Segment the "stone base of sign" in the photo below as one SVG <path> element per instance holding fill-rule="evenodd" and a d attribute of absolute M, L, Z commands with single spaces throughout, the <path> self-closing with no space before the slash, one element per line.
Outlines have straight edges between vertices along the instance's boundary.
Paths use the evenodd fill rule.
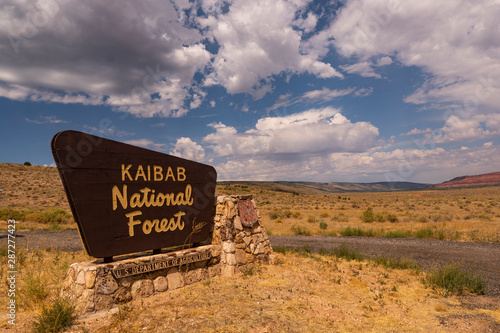
<path fill-rule="evenodd" d="M 77 312 L 90 312 L 110 308 L 116 305 L 125 303 L 134 299 L 146 297 L 157 293 L 180 288 L 187 285 L 219 275 L 221 270 L 220 265 L 221 245 L 208 245 L 174 252 L 132 258 L 108 263 L 88 262 L 71 264 L 61 293 L 74 299 Z M 182 263 L 184 258 L 190 258 L 197 254 L 209 259 L 194 262 Z M 155 270 L 155 264 L 173 263 L 177 265 Z M 140 273 L 132 268 L 142 268 Z M 123 272 L 130 271 L 130 275 Z"/>
<path fill-rule="evenodd" d="M 264 263 L 262 264 L 274 263 L 274 258 L 273 251 L 266 232 L 263 226 L 255 203 L 251 195 L 232 195 L 230 196 L 219 196 L 217 199 L 216 210 L 214 220 L 214 228 L 212 242 L 213 245 L 222 245 L 222 249 L 220 261 L 221 270 L 221 274 L 225 276 L 230 276 L 237 272 L 250 268 L 255 264 Z M 258 217 L 256 223 L 249 227 L 246 226 L 242 223 L 238 206 L 238 201 L 250 199 Z"/>
<path fill-rule="evenodd" d="M 214 224 L 212 244 L 173 252 L 134 257 L 105 264 L 101 261 L 78 263 L 72 264 L 69 269 L 63 287 L 62 293 L 75 301 L 76 311 L 81 312 L 90 312 L 105 309 L 137 299 L 180 288 L 218 275 L 231 276 L 251 267 L 256 264 L 264 264 L 273 263 L 275 258 L 265 230 L 259 218 L 252 226 L 244 226 L 241 222 L 240 214 L 238 210 L 238 201 L 252 199 L 249 195 L 218 196 L 215 207 Z M 252 200 L 255 211 L 258 216 L 254 201 Z"/>

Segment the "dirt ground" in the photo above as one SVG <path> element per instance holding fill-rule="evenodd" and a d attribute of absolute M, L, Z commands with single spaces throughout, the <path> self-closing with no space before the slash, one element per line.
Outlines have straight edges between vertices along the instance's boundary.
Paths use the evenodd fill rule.
<path fill-rule="evenodd" d="M 368 281 L 379 279 L 383 276 L 385 280 L 374 284 L 363 284 L 388 289 L 390 284 L 398 284 L 399 300 L 391 302 L 390 291 L 383 300 L 385 310 L 379 313 L 377 320 L 393 318 L 386 313 L 395 307 L 411 311 L 411 314 L 399 314 L 402 326 L 405 320 L 427 320 L 430 331 L 439 326 L 438 332 L 498 332 L 500 327 L 498 316 L 500 297 L 500 243 L 474 243 L 428 239 L 369 237 L 280 236 L 269 236 L 273 246 L 308 247 L 314 252 L 320 249 L 332 249 L 344 244 L 353 249 L 357 249 L 367 257 L 382 255 L 393 257 L 411 257 L 425 269 L 441 264 L 456 262 L 473 269 L 487 279 L 488 287 L 486 295 L 468 295 L 440 298 L 435 295 L 426 295 L 422 286 L 413 286 L 417 290 L 416 294 L 398 281 L 398 275 L 404 272 L 394 271 L 389 275 L 377 275 L 367 268 L 363 269 L 344 263 L 345 267 L 337 269 L 336 274 L 345 274 L 342 285 L 333 284 L 328 278 L 322 279 L 321 274 L 331 269 L 332 264 L 304 263 L 299 264 L 300 260 L 312 260 L 299 257 L 283 257 L 283 263 L 272 270 L 263 269 L 265 283 L 260 276 L 246 277 L 241 280 L 227 280 L 220 279 L 213 283 L 200 283 L 167 295 L 158 295 L 132 303 L 126 309 L 130 312 L 117 313 L 117 308 L 79 317 L 78 322 L 72 327 L 71 332 L 91 331 L 100 332 L 137 331 L 135 325 L 133 330 L 122 330 L 122 322 L 116 322 L 119 318 L 132 316 L 145 331 L 165 331 L 151 324 L 160 315 L 167 326 L 177 323 L 182 328 L 191 327 L 190 318 L 200 318 L 200 311 L 208 311 L 206 305 L 197 304 L 186 306 L 187 302 L 198 301 L 191 295 L 199 293 L 211 295 L 207 304 L 214 301 L 213 297 L 219 297 L 221 304 L 236 302 L 227 300 L 227 289 L 244 293 L 237 295 L 237 299 L 247 297 L 245 307 L 251 305 L 257 307 L 245 315 L 251 317 L 267 306 L 275 305 L 276 300 L 265 293 L 294 293 L 289 302 L 307 302 L 301 307 L 309 310 L 312 288 L 319 288 L 317 299 L 324 299 L 323 290 L 332 293 L 347 303 L 328 310 L 337 313 L 336 324 L 351 326 L 352 311 L 357 310 L 359 301 L 365 316 L 374 316 L 372 308 L 376 310 L 377 302 L 374 297 L 343 295 L 334 293 L 367 292 L 369 288 L 356 288 L 366 273 Z M 76 229 L 55 231 L 39 230 L 18 231 L 16 235 L 16 245 L 30 250 L 45 249 L 68 251 L 82 251 L 82 244 Z M 147 317 L 150 308 L 164 309 L 173 308 L 181 312 L 169 315 L 157 312 L 152 313 Z M 264 296 L 253 295 L 250 299 L 241 286 L 255 283 L 251 293 L 262 291 Z M 313 274 L 302 274 L 312 268 L 317 265 L 318 272 Z M 301 323 L 305 320 L 304 315 L 295 313 Z M 213 322 L 213 314 L 205 318 L 207 322 Z M 296 330 L 280 328 L 274 331 L 294 331 Z M 375 267 L 371 269 L 384 271 L 383 267 Z M 386 327 L 394 328 L 391 323 L 385 323 Z M 313 277 L 317 278 L 316 283 L 310 284 Z M 272 285 L 270 281 L 279 281 L 278 285 Z M 6 234 L 0 234 L 0 239 L 6 238 Z M 275 325 L 282 325 L 284 321 L 278 321 Z M 260 317 L 251 322 L 257 324 Z M 362 327 L 367 328 L 365 318 Z M 313 308 L 311 314 L 320 310 Z M 286 308 L 283 313 L 287 314 L 290 310 Z M 24 323 L 29 326 L 30 319 Z M 304 328 L 296 331 L 308 331 Z M 177 331 L 171 327 L 169 331 Z M 268 330 L 252 330 L 258 332 Z M 295 273 L 292 277 L 291 268 Z M 212 331 L 221 331 L 216 328 Z"/>
<path fill-rule="evenodd" d="M 269 236 L 272 246 L 303 247 L 307 246 L 314 252 L 322 248 L 328 250 L 345 244 L 352 249 L 358 249 L 367 257 L 375 257 L 381 255 L 389 256 L 395 258 L 411 258 L 416 261 L 426 270 L 436 265 L 459 262 L 463 267 L 470 268 L 484 276 L 488 283 L 487 295 L 500 297 L 500 243 L 483 243 L 450 241 L 431 239 L 403 238 L 368 237 L 337 237 L 315 236 Z M 26 246 L 31 249 L 44 248 L 51 248 L 55 250 L 72 251 L 79 251 L 83 250 L 77 230 L 71 229 L 60 231 L 49 231 L 43 230 L 21 231 L 17 233 L 17 246 L 22 247 Z M 2 234 L 0 238 L 7 237 Z"/>

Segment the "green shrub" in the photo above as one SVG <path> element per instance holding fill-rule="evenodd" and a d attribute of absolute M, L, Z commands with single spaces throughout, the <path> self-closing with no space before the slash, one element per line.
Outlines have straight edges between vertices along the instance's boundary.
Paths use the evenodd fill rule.
<path fill-rule="evenodd" d="M 287 253 L 290 249 L 289 247 L 283 246 L 273 246 L 273 251 L 277 253 L 281 253 L 283 254 Z"/>
<path fill-rule="evenodd" d="M 35 212 L 26 216 L 27 220 L 38 222 L 46 224 L 58 224 L 64 222 L 66 222 L 73 216 L 65 210 L 61 208 L 55 207 L 50 207 L 52 208 L 47 208 L 43 211 Z"/>
<path fill-rule="evenodd" d="M 407 258 L 397 258 L 386 257 L 385 255 L 381 255 L 372 259 L 372 261 L 379 265 L 381 265 L 388 268 L 399 269 L 419 269 L 420 265 L 411 259 Z"/>
<path fill-rule="evenodd" d="M 433 288 L 440 288 L 444 290 L 446 294 L 451 293 L 456 293 L 461 294 L 468 292 L 478 294 L 484 294 L 486 290 L 486 284 L 485 280 L 482 276 L 470 271 L 464 269 L 457 264 L 451 264 L 439 267 L 429 272 L 423 280 L 424 284 Z"/>
<path fill-rule="evenodd" d="M 384 214 L 380 213 L 376 213 L 374 216 L 374 220 L 377 222 L 385 222 L 386 220 L 386 218 Z"/>
<path fill-rule="evenodd" d="M 422 228 L 424 229 L 417 230 L 415 233 L 415 237 L 420 238 L 429 238 L 433 237 L 434 233 L 434 230 L 431 228 Z M 444 236 L 443 237 L 444 239 Z"/>
<path fill-rule="evenodd" d="M 75 309 L 68 299 L 58 297 L 50 307 L 43 306 L 41 314 L 37 318 L 34 324 L 33 332 L 40 333 L 54 333 L 63 331 L 66 328 L 72 325 L 76 318 Z"/>
<path fill-rule="evenodd" d="M 387 220 L 392 223 L 394 223 L 398 222 L 398 218 L 395 214 L 389 213 L 387 215 Z"/>
<path fill-rule="evenodd" d="M 9 207 L 4 207 L 0 208 L 0 220 L 7 220 L 12 219 L 18 221 L 24 221 L 26 220 L 26 216 L 33 213 L 34 212 L 33 210 L 25 209 L 17 209 L 7 206 Z"/>
<path fill-rule="evenodd" d="M 363 222 L 370 223 L 375 221 L 375 217 L 373 211 L 374 210 L 370 207 L 363 212 L 362 219 Z"/>
<path fill-rule="evenodd" d="M 322 221 L 321 221 L 319 225 L 320 229 L 325 230 L 327 229 L 328 225 L 326 222 Z"/>
<path fill-rule="evenodd" d="M 26 284 L 24 294 L 24 301 L 28 302 L 28 304 L 37 304 L 41 302 L 47 298 L 48 294 L 46 283 L 47 282 L 43 281 L 40 275 L 35 275 L 29 272 L 26 276 Z"/>
<path fill-rule="evenodd" d="M 311 232 L 305 228 L 301 228 L 300 226 L 294 226 L 296 225 L 292 226 L 292 231 L 294 235 L 301 235 L 310 236 L 311 234 Z"/>
<path fill-rule="evenodd" d="M 248 265 L 243 266 L 240 270 L 243 274 L 244 277 L 247 277 L 257 275 L 261 273 L 262 269 L 260 265 L 246 264 Z"/>
<path fill-rule="evenodd" d="M 364 230 L 360 228 L 356 228 L 346 227 L 346 228 L 340 231 L 340 235 L 343 236 L 351 237 L 352 236 L 356 236 L 371 237 L 375 236 L 375 235 L 372 229 L 366 230 Z"/>
<path fill-rule="evenodd" d="M 337 257 L 346 259 L 350 261 L 351 260 L 361 261 L 365 259 L 363 255 L 358 249 L 350 250 L 346 244 L 343 244 L 339 247 L 334 249 L 333 252 Z"/>

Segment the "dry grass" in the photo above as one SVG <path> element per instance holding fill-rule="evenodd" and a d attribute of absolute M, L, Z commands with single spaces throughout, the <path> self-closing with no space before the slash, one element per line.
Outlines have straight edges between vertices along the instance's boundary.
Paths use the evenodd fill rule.
<path fill-rule="evenodd" d="M 299 253 L 278 254 L 278 266 L 264 266 L 233 278 L 219 277 L 178 290 L 135 301 L 115 310 L 78 318 L 69 332 L 177 332 L 181 331 L 228 332 L 315 332 L 348 331 L 399 332 L 438 331 L 443 332 L 498 331 L 500 327 L 500 299 L 486 296 L 453 296 L 443 297 L 441 292 L 425 288 L 422 279 L 426 273 L 410 270 L 391 269 L 371 261 L 347 261 L 328 254 Z M 265 188 L 218 186 L 218 194 L 252 193 L 256 199 L 264 225 L 269 232 L 276 235 L 293 234 L 292 227 L 314 234 L 338 234 L 347 227 L 371 230 L 373 235 L 385 236 L 388 231 L 410 232 L 413 237 L 419 233 L 437 238 L 480 241 L 500 241 L 500 187 L 435 191 L 298 195 Z M 30 331 L 43 305 L 49 306 L 57 298 L 67 269 L 71 263 L 90 260 L 84 254 L 41 250 L 16 249 L 18 263 L 17 296 L 18 304 L 16 332 Z M 0 164 L 0 186 L 5 192 L 0 195 L 0 206 L 42 211 L 50 207 L 58 207 L 70 212 L 56 168 Z M 375 221 L 368 224 L 362 221 L 363 212 L 372 207 Z M 4 282 L 0 287 L 0 304 L 7 304 L 7 286 Z M 45 224 L 31 221 L 17 223 L 28 228 L 43 228 Z M 6 282 L 7 267 L 4 263 L 0 268 L 0 278 Z M 384 221 L 390 213 L 397 217 L 395 222 Z M 1 321 L 0 330 L 8 327 L 6 321 Z M 0 222 L 0 228 L 6 229 L 5 222 Z M 65 225 L 76 228 L 74 221 Z M 4 316 L 6 308 L 2 307 L 0 315 Z M 3 263 L 6 251 L 1 250 Z"/>
<path fill-rule="evenodd" d="M 371 261 L 347 261 L 331 255 L 323 255 L 304 252 L 288 252 L 278 255 L 278 264 L 274 266 L 260 266 L 250 274 L 242 274 L 232 278 L 219 277 L 192 285 L 182 289 L 135 301 L 114 310 L 80 317 L 68 332 L 183 332 L 187 331 L 220 332 L 292 332 L 371 331 L 376 332 L 465 331 L 469 326 L 483 332 L 500 322 L 500 302 L 491 303 L 491 299 L 483 306 L 469 307 L 457 296 L 442 297 L 440 293 L 424 287 L 421 281 L 424 274 L 414 270 L 403 270 L 386 268 Z M 20 305 L 16 329 L 30 332 L 43 304 L 50 304 L 56 298 L 68 264 L 74 261 L 89 260 L 81 253 L 36 251 L 23 254 L 18 287 Z M 40 300 L 30 288 L 28 284 L 36 284 L 48 294 Z M 6 287 L 3 283 L 0 289 L 0 303 L 6 303 Z M 38 282 L 28 281 L 27 274 L 38 274 Z M 454 322 L 452 328 L 443 324 L 443 316 Z M 0 329 L 6 328 L 7 324 L 2 322 Z M 3 280 L 6 272 L 1 271 Z"/>
<path fill-rule="evenodd" d="M 75 253 L 50 250 L 31 250 L 25 248 L 21 249 L 16 249 L 16 303 L 17 307 L 16 312 L 16 330 L 19 332 L 29 332 L 33 325 L 35 319 L 42 310 L 43 306 L 48 306 L 54 302 L 58 297 L 65 276 L 70 264 L 76 262 L 87 261 L 92 259 L 81 252 Z M 0 277 L 2 281 L 6 281 L 8 268 L 6 262 L 6 251 L 2 249 L 1 254 L 2 264 L 0 267 Z M 0 284 L 0 304 L 6 304 L 9 300 L 7 291 L 8 287 L 7 282 Z M 0 330 L 11 327 L 5 320 L 0 323 Z M 3 318 L 7 307 L 2 307 L 1 314 Z"/>
<path fill-rule="evenodd" d="M 397 192 L 326 194 L 318 195 L 301 195 L 250 188 L 246 190 L 255 194 L 262 221 L 271 235 L 292 235 L 297 228 L 313 235 L 341 235 L 346 228 L 358 228 L 366 232 L 371 231 L 372 236 L 386 236 L 389 231 L 407 231 L 411 237 L 423 237 L 465 241 L 500 242 L 500 186 L 492 187 L 440 190 Z M 370 223 L 363 222 L 363 215 L 370 207 L 373 212 L 374 221 Z M 218 189 L 224 193 L 242 188 L 225 188 Z"/>

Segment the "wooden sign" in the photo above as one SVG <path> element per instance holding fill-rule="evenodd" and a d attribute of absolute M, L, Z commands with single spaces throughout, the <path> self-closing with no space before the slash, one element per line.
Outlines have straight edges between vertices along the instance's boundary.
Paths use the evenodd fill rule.
<path fill-rule="evenodd" d="M 213 222 L 214 198 L 216 182 L 216 170 L 211 166 L 76 131 L 63 131 L 55 135 L 51 142 L 52 152 L 62 179 L 66 193 L 86 251 L 89 255 L 100 258 L 107 258 L 122 254 L 208 242 Z"/>

